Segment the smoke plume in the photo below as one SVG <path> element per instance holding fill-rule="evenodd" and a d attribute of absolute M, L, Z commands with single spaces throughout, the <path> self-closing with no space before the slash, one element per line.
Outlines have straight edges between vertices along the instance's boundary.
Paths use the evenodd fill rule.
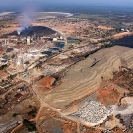
<path fill-rule="evenodd" d="M 27 5 L 28 5 L 23 11 L 21 15 L 21 17 L 20 15 L 17 19 L 19 24 L 19 28 L 17 30 L 18 35 L 20 35 L 22 31 L 29 27 L 35 19 L 36 17 L 35 12 L 37 11 L 37 7 L 32 3 L 28 3 Z"/>

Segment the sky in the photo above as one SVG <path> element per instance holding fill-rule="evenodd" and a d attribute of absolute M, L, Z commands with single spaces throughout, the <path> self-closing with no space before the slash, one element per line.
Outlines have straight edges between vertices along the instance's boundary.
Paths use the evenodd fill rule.
<path fill-rule="evenodd" d="M 0 8 L 4 8 L 7 9 L 17 7 L 19 8 L 20 6 L 21 8 L 27 4 L 25 3 L 30 3 L 29 5 L 30 7 L 33 3 L 38 6 L 43 6 L 44 4 L 44 6 L 52 4 L 53 5 L 70 5 L 68 4 L 73 5 L 85 5 L 92 6 L 90 5 L 109 6 L 130 6 L 130 7 L 132 6 L 133 8 L 133 0 L 0 0 Z"/>

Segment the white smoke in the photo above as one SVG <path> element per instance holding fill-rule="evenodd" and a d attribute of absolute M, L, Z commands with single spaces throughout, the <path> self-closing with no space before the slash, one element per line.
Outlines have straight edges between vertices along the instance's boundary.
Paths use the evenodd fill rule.
<path fill-rule="evenodd" d="M 17 34 L 20 35 L 23 30 L 25 30 L 25 28 L 23 27 L 19 27 L 17 30 Z"/>
<path fill-rule="evenodd" d="M 30 3 L 30 7 L 28 3 L 28 7 L 23 10 L 25 11 L 23 11 L 21 16 L 19 16 L 17 20 L 18 20 L 19 26 L 20 26 L 17 30 L 18 35 L 20 35 L 22 31 L 26 29 L 27 28 L 32 24 L 33 20 L 35 20 L 36 16 L 35 17 L 35 12 L 37 7 L 34 5 Z"/>

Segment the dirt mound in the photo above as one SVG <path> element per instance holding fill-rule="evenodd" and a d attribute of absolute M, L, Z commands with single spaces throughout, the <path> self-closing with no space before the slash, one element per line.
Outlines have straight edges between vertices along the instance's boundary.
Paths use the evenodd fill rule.
<path fill-rule="evenodd" d="M 119 101 L 120 95 L 119 91 L 116 89 L 109 87 L 111 88 L 105 88 L 101 90 L 96 93 L 97 95 L 97 99 L 98 101 L 106 106 L 109 105 L 114 105 Z"/>
<path fill-rule="evenodd" d="M 50 88 L 51 86 L 55 81 L 56 80 L 52 77 L 44 77 L 44 78 L 39 81 L 38 80 L 37 86 L 40 87 L 45 87 Z"/>

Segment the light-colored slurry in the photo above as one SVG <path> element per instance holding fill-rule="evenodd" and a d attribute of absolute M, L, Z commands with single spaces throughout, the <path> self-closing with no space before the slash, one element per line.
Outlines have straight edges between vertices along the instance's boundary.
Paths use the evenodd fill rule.
<path fill-rule="evenodd" d="M 115 115 L 119 114 L 124 115 L 128 115 L 133 113 L 133 98 L 131 97 L 126 97 L 122 99 L 121 102 L 123 104 L 127 105 L 127 108 L 123 109 L 124 110 L 119 110 L 119 107 L 115 106 L 114 107 L 114 113 Z"/>
<path fill-rule="evenodd" d="M 97 125 L 103 122 L 107 117 L 108 116 L 112 114 L 113 109 L 112 107 L 108 108 L 105 107 L 105 106 L 98 102 L 94 101 L 89 101 L 86 107 L 82 108 L 79 109 L 79 110 L 69 116 L 71 117 L 71 116 L 76 118 L 80 121 L 86 125 L 93 126 Z"/>

